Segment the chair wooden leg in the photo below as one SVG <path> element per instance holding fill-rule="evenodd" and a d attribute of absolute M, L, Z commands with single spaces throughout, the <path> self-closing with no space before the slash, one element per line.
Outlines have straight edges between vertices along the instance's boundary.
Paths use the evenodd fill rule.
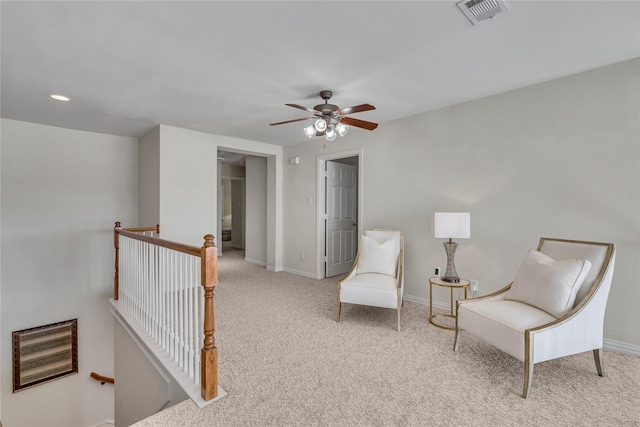
<path fill-rule="evenodd" d="M 454 343 L 453 350 L 454 352 L 458 351 L 461 338 L 461 330 L 458 328 L 456 328 L 454 338 Z"/>
<path fill-rule="evenodd" d="M 603 362 L 602 353 L 602 348 L 598 349 L 594 349 L 593 352 L 595 362 L 597 370 L 599 376 L 604 377 L 605 375 Z"/>
<path fill-rule="evenodd" d="M 531 362 L 529 358 L 526 358 L 524 365 L 525 365 L 524 380 L 523 392 L 522 397 L 526 399 L 531 391 L 533 376 L 534 363 Z"/>
<path fill-rule="evenodd" d="M 398 307 L 397 312 L 397 330 L 399 333 L 400 329 L 400 325 L 401 311 L 401 307 Z"/>
<path fill-rule="evenodd" d="M 462 330 L 458 327 L 459 314 L 460 306 L 460 301 L 457 301 L 456 306 L 455 327 L 453 352 L 457 352 L 459 348 L 461 338 L 461 334 Z M 431 322 L 431 317 L 433 313 L 431 308 L 430 313 L 430 320 Z M 465 291 L 466 293 L 466 288 L 465 287 Z M 466 294 L 465 295 L 465 300 L 466 298 Z"/>
<path fill-rule="evenodd" d="M 342 307 L 341 298 L 341 282 L 339 282 L 337 288 L 337 317 L 336 321 L 339 323 L 340 323 L 341 313 L 341 305 Z"/>

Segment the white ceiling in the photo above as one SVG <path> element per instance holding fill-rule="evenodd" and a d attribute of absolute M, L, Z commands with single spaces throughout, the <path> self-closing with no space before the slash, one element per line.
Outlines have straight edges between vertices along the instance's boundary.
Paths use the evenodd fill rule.
<path fill-rule="evenodd" d="M 311 107 L 322 102 L 317 93 L 324 88 L 335 91 L 331 102 L 344 107 L 368 102 L 378 109 L 352 115 L 356 118 L 382 123 L 395 119 L 549 80 L 640 56 L 640 1 L 508 1 L 510 11 L 474 27 L 452 1 L 313 1 L 231 1 L 153 2 L 147 1 L 1 2 L 1 115 L 5 118 L 117 135 L 141 136 L 157 123 L 284 146 L 305 141 L 302 122 L 269 127 L 269 123 L 309 116 L 306 112 L 283 105 L 290 102 Z M 59 103 L 46 97 L 51 93 L 61 93 L 73 98 L 70 103 Z"/>

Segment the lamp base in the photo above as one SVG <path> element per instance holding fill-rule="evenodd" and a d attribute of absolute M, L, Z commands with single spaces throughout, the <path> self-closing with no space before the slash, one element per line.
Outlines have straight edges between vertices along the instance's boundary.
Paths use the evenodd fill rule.
<path fill-rule="evenodd" d="M 460 280 L 456 271 L 454 261 L 455 254 L 458 244 L 449 239 L 449 241 L 443 243 L 447 256 L 447 267 L 444 276 L 440 279 L 446 282 L 453 283 L 459 283 Z"/>

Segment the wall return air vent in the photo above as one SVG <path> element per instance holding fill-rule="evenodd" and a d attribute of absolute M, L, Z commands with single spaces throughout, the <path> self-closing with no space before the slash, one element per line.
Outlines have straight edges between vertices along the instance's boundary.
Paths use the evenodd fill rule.
<path fill-rule="evenodd" d="M 509 10 L 508 6 L 504 0 L 464 0 L 456 4 L 469 20 L 475 25 L 485 20 L 492 18 L 498 13 L 505 12 Z"/>

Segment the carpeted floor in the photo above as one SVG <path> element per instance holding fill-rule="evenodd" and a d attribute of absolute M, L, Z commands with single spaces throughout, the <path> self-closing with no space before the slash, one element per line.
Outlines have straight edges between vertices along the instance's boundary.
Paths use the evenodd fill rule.
<path fill-rule="evenodd" d="M 219 382 L 229 395 L 201 409 L 190 401 L 183 402 L 140 422 L 135 426 L 640 426 L 640 358 L 604 350 L 605 378 L 598 377 L 591 352 L 539 364 L 535 367 L 532 393 L 528 399 L 522 399 L 523 363 L 464 333 L 459 353 L 452 352 L 453 332 L 428 325 L 428 306 L 405 301 L 402 313 L 402 330 L 395 331 L 395 310 L 344 305 L 341 324 L 335 323 L 337 278 L 318 281 L 287 273 L 275 273 L 243 262 L 240 251 L 227 251 L 220 259 L 219 284 L 216 290 L 216 341 L 219 352 Z"/>

